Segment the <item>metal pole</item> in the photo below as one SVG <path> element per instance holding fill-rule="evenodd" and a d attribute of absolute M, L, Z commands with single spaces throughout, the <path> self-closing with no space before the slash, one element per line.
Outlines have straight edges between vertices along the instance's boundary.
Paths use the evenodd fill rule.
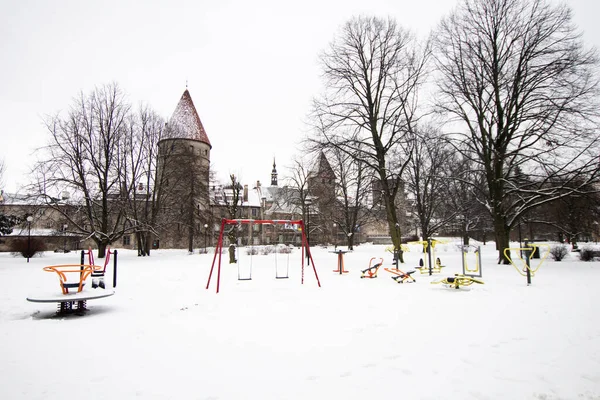
<path fill-rule="evenodd" d="M 401 245 L 401 241 L 402 241 L 400 233 L 400 229 L 399 222 L 395 224 L 396 233 L 398 240 L 398 245 L 395 252 L 394 256 L 396 264 L 396 269 L 399 269 L 399 265 L 401 257 L 400 256 L 402 250 Z"/>
<path fill-rule="evenodd" d="M 114 250 L 113 255 L 114 253 L 113 264 L 113 288 L 115 288 L 117 284 L 117 265 L 118 251 L 116 250 Z"/>
<path fill-rule="evenodd" d="M 525 239 L 525 248 L 527 248 L 525 251 L 526 270 L 527 284 L 528 286 L 531 285 L 531 281 L 530 264 L 530 260 L 531 252 L 528 250 L 529 246 L 528 239 Z"/>
<path fill-rule="evenodd" d="M 310 265 L 310 240 L 309 242 L 310 230 L 309 226 L 310 224 L 310 204 L 307 203 L 307 213 L 306 234 L 306 242 L 307 252 L 306 256 L 307 260 L 307 266 Z"/>
<path fill-rule="evenodd" d="M 29 263 L 31 248 L 31 237 L 30 233 L 31 229 L 31 222 L 30 217 L 27 218 L 28 222 L 28 242 L 27 259 L 27 263 Z"/>
<path fill-rule="evenodd" d="M 432 248 L 432 242 L 430 238 L 429 239 L 428 237 L 427 242 L 428 248 L 427 246 L 429 265 L 429 274 L 431 277 L 432 273 L 432 251 L 431 246 Z"/>

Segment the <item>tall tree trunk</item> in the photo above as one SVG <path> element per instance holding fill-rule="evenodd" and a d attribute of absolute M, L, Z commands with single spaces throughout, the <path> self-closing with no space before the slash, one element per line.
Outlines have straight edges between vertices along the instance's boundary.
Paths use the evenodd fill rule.
<path fill-rule="evenodd" d="M 507 225 L 504 220 L 501 216 L 495 216 L 495 223 L 494 221 L 497 242 L 496 243 L 496 247 L 498 251 L 498 264 L 510 264 L 509 260 L 504 254 L 504 249 L 508 248 L 510 247 L 509 242 L 510 241 L 509 237 L 510 231 Z M 510 257 L 510 251 L 509 254 Z"/>
<path fill-rule="evenodd" d="M 100 259 L 105 257 L 106 255 L 106 249 L 108 245 L 109 244 L 103 241 L 98 241 L 100 242 L 97 242 L 98 247 L 97 258 L 99 258 Z"/>
<path fill-rule="evenodd" d="M 152 246 L 152 236 L 148 231 L 145 235 L 144 246 L 145 255 L 150 256 L 150 254 Z"/>

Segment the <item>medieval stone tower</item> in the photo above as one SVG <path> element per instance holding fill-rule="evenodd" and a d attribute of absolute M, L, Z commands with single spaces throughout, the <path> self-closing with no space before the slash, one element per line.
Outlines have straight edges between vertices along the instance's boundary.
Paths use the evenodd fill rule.
<path fill-rule="evenodd" d="M 339 208 L 336 202 L 336 179 L 335 174 L 324 153 L 321 152 L 314 169 L 309 174 L 307 178 L 307 184 L 309 193 L 312 199 L 311 216 L 311 221 L 315 227 L 320 227 L 311 231 L 311 237 L 312 243 L 318 243 L 333 242 L 332 234 L 333 236 L 332 222 Z"/>
<path fill-rule="evenodd" d="M 315 167 L 309 174 L 307 181 L 309 191 L 312 196 L 318 198 L 318 202 L 323 205 L 328 204 L 332 204 L 335 200 L 335 174 L 324 153 L 321 152 Z"/>
<path fill-rule="evenodd" d="M 163 228 L 160 233 L 161 247 L 193 249 L 200 246 L 200 239 L 209 220 L 209 177 L 211 145 L 188 90 L 186 88 L 165 128 L 165 137 L 158 143 L 157 184 L 159 191 L 161 206 L 160 224 Z"/>

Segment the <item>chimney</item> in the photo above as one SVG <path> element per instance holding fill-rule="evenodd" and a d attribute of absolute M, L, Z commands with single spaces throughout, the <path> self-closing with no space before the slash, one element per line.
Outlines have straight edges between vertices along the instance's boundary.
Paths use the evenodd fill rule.
<path fill-rule="evenodd" d="M 248 185 L 244 185 L 243 192 L 243 200 L 244 202 L 248 202 Z"/>

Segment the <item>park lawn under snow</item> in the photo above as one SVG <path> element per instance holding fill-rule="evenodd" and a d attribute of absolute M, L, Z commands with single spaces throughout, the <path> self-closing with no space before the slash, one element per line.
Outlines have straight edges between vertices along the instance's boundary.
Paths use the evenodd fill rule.
<path fill-rule="evenodd" d="M 335 274 L 337 256 L 330 249 L 313 248 L 313 257 L 322 287 L 318 287 L 312 267 L 305 267 L 305 282 L 301 284 L 301 252 L 296 248 L 289 257 L 289 279 L 275 279 L 275 266 L 287 267 L 287 255 L 240 255 L 241 272 L 246 272 L 252 261 L 252 281 L 237 281 L 238 266 L 228 264 L 224 254 L 219 294 L 215 293 L 216 275 L 205 290 L 214 254 L 189 254 L 180 250 L 157 250 L 148 258 L 139 258 L 134 251 L 119 250 L 116 295 L 88 302 L 88 314 L 55 318 L 55 304 L 26 302 L 26 297 L 59 289 L 56 275 L 42 271 L 42 266 L 79 262 L 79 253 L 47 254 L 27 260 L 0 253 L 0 399 L 12 399 L 379 399 L 600 399 L 600 339 L 599 302 L 600 262 L 581 262 L 574 253 L 561 262 L 546 260 L 529 286 L 512 266 L 497 265 L 494 244 L 483 246 L 483 284 L 456 290 L 429 282 L 462 271 L 461 254 L 452 243 L 437 246 L 437 253 L 446 267 L 443 273 L 431 276 L 415 274 L 416 283 L 396 284 L 382 268 L 377 279 L 359 279 L 372 257 L 384 257 L 384 266 L 391 267 L 392 258 L 384 246 L 362 245 L 345 255 L 346 275 Z M 417 265 L 420 255 L 415 247 L 405 255 L 405 271 Z M 106 281 L 112 284 L 112 267 Z"/>

